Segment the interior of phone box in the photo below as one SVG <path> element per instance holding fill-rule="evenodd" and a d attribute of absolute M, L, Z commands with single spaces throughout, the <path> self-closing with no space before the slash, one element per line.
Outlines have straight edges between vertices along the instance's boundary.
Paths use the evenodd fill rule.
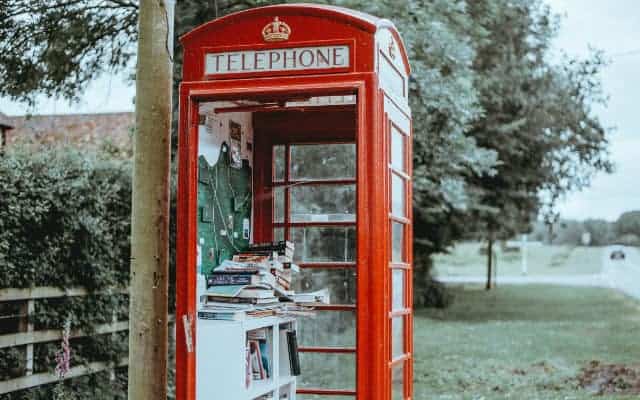
<path fill-rule="evenodd" d="M 302 263 L 355 262 L 356 158 L 356 96 L 352 94 L 310 97 L 302 95 L 274 98 L 201 102 L 199 106 L 198 137 L 198 272 L 207 275 L 223 262 L 254 243 L 288 240 L 296 244 L 295 260 Z M 349 304 L 355 301 L 354 274 L 345 272 L 349 277 L 336 294 Z M 302 271 L 296 290 L 313 290 L 313 286 L 327 284 L 321 279 L 304 279 L 308 271 Z"/>

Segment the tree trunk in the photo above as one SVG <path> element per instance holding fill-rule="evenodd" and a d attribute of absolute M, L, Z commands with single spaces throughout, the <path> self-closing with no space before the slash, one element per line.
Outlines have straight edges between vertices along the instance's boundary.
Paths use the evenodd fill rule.
<path fill-rule="evenodd" d="M 486 290 L 490 290 L 492 287 L 492 280 L 493 258 L 493 239 L 491 236 L 488 241 L 487 248 L 487 275 Z"/>
<path fill-rule="evenodd" d="M 132 211 L 132 239 L 129 330 L 129 366 L 128 399 L 167 399 L 167 369 L 169 226 L 171 122 L 172 92 L 173 0 L 141 0 L 139 6 L 139 35 L 136 80 L 136 124 Z"/>

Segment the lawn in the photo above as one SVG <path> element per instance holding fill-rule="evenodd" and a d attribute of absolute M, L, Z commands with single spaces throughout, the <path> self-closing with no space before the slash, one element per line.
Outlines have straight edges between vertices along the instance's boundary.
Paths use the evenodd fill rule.
<path fill-rule="evenodd" d="M 415 400 L 470 399 L 477 400 L 504 399 L 535 400 L 585 399 L 593 397 L 590 391 L 578 388 L 577 375 L 593 360 L 609 363 L 639 364 L 640 358 L 640 303 L 608 289 L 531 286 L 502 286 L 488 292 L 472 286 L 451 288 L 455 296 L 455 303 L 446 310 L 417 310 L 415 318 Z M 638 399 L 639 396 L 608 395 L 593 398 L 604 400 Z"/>
<path fill-rule="evenodd" d="M 543 245 L 538 243 L 529 245 L 527 253 L 528 259 L 528 275 L 560 275 L 593 274 L 601 272 L 603 247 L 564 246 L 556 245 Z M 439 254 L 434 257 L 434 263 L 436 276 L 484 275 L 486 271 L 487 256 L 480 254 L 481 242 L 464 242 L 453 247 L 449 254 Z M 504 276 L 521 274 L 521 254 L 517 251 L 507 252 L 501 250 L 500 246 L 495 246 L 497 255 L 497 274 Z"/>

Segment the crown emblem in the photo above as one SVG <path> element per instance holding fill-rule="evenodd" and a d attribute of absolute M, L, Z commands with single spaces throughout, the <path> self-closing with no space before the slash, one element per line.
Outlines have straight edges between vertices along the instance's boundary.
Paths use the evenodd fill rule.
<path fill-rule="evenodd" d="M 288 24 L 279 20 L 280 19 L 276 16 L 272 22 L 268 24 L 263 28 L 262 33 L 264 40 L 268 42 L 283 41 L 287 41 L 291 33 L 291 29 Z"/>

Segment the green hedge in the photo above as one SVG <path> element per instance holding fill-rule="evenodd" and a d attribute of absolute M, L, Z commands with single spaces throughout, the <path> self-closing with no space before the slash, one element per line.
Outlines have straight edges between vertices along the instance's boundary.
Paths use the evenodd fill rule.
<path fill-rule="evenodd" d="M 3 267 L 3 272 L 0 276 L 0 288 L 12 287 L 47 286 L 69 287 L 82 286 L 92 289 L 126 285 L 129 273 L 129 249 L 131 194 L 131 165 L 126 161 L 101 159 L 94 155 L 84 154 L 72 149 L 44 149 L 34 152 L 24 149 L 15 149 L 0 158 L 0 263 Z"/>
<path fill-rule="evenodd" d="M 131 187 L 131 162 L 124 160 L 115 160 L 70 148 L 42 149 L 13 148 L 0 158 L 0 276 L 0 288 L 20 288 L 41 286 L 84 287 L 92 292 L 110 288 L 126 287 L 129 279 Z M 73 328 L 81 328 L 91 332 L 95 325 L 110 322 L 114 313 L 122 320 L 128 316 L 128 294 L 95 294 L 81 297 L 36 300 L 34 316 L 35 329 L 60 329 L 68 318 Z M 126 332 L 113 335 L 99 335 L 71 340 L 73 365 L 94 361 L 116 361 L 127 354 L 127 337 Z M 126 369 L 118 372 L 116 381 L 109 381 L 108 374 L 72 379 L 69 383 L 78 398 L 117 399 L 126 398 Z M 22 375 L 24 347 L 0 350 L 0 379 Z M 34 372 L 53 371 L 59 342 L 34 345 Z M 3 396 L 8 400 L 52 399 L 53 384 Z"/>

